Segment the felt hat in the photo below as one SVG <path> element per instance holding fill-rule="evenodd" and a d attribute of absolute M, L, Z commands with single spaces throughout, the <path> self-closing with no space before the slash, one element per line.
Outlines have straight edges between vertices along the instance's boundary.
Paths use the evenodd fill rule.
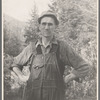
<path fill-rule="evenodd" d="M 41 23 L 41 19 L 45 17 L 49 17 L 48 16 L 53 18 L 57 26 L 59 23 L 59 22 L 57 18 L 57 16 L 54 12 L 50 11 L 44 11 L 40 16 L 38 19 L 39 25 Z"/>

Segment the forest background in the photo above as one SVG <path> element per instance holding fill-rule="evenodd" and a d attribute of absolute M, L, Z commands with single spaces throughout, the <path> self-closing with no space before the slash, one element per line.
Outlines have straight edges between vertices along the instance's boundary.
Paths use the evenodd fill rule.
<path fill-rule="evenodd" d="M 81 56 L 88 62 L 91 66 L 88 76 L 83 79 L 78 79 L 80 80 L 70 82 L 66 87 L 66 100 L 96 100 L 97 98 L 97 1 L 95 0 L 51 0 L 52 3 L 48 5 L 50 10 L 56 13 L 58 17 L 60 23 L 56 31 L 56 37 L 63 40 L 67 43 Z M 4 36 L 3 40 L 4 50 L 3 54 L 4 64 L 3 68 L 4 70 L 4 99 L 7 100 L 21 100 L 23 94 L 23 90 L 24 84 L 23 84 L 18 80 L 20 79 L 13 78 L 12 80 L 11 76 L 11 72 L 9 69 L 13 61 L 13 58 L 19 54 L 23 49 L 25 47 L 29 44 L 30 41 L 33 41 L 37 39 L 39 34 L 37 18 L 39 17 L 38 12 L 36 5 L 34 5 L 31 15 L 31 19 L 26 22 L 22 22 L 11 17 L 5 14 L 3 16 L 3 30 Z M 69 72 L 71 71 L 70 67 L 72 66 L 65 66 L 67 71 L 67 72 L 65 70 L 65 74 Z"/>

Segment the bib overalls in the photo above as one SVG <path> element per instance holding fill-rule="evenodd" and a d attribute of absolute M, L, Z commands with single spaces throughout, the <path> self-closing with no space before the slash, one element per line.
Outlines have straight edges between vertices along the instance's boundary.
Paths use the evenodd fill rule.
<path fill-rule="evenodd" d="M 57 58 L 57 54 L 56 54 L 58 46 L 54 44 L 53 43 L 51 50 L 50 48 L 50 52 L 46 54 L 43 54 L 42 51 L 41 46 L 40 46 L 36 49 L 37 53 L 34 58 L 32 64 L 31 68 L 31 72 L 30 77 L 27 83 L 27 85 L 25 90 L 24 99 L 22 100 L 64 100 L 64 88 L 63 75 L 60 70 L 60 67 L 62 66 L 58 66 Z"/>

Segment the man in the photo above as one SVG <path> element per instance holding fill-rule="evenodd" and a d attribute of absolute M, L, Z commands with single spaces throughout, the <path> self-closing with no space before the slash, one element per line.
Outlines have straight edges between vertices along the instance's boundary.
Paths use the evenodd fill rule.
<path fill-rule="evenodd" d="M 58 40 L 55 39 L 54 34 L 55 30 L 59 23 L 59 22 L 56 16 L 53 12 L 49 11 L 45 12 L 40 16 L 38 20 L 39 24 L 39 28 L 41 35 L 41 36 L 35 43 L 31 43 L 16 57 L 15 58 L 12 66 L 12 70 L 19 73 L 19 78 L 24 81 L 24 82 L 28 79 L 25 91 L 23 100 L 64 100 L 64 88 L 65 90 L 64 82 L 66 83 L 80 77 L 84 77 L 88 72 L 89 68 L 88 64 L 77 54 L 75 52 L 70 46 L 62 41 Z M 23 74 L 21 70 L 25 65 L 28 65 L 30 68 L 30 73 L 29 80 L 28 77 L 23 76 Z M 65 65 L 69 65 L 73 67 L 74 69 L 71 73 L 63 78 L 64 70 L 65 69 L 64 67 Z"/>

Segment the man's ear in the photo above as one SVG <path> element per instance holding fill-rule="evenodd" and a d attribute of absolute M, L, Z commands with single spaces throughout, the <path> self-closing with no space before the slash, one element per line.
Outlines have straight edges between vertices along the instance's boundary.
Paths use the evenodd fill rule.
<path fill-rule="evenodd" d="M 40 32 L 40 30 L 38 26 L 37 28 L 37 32 Z"/>

